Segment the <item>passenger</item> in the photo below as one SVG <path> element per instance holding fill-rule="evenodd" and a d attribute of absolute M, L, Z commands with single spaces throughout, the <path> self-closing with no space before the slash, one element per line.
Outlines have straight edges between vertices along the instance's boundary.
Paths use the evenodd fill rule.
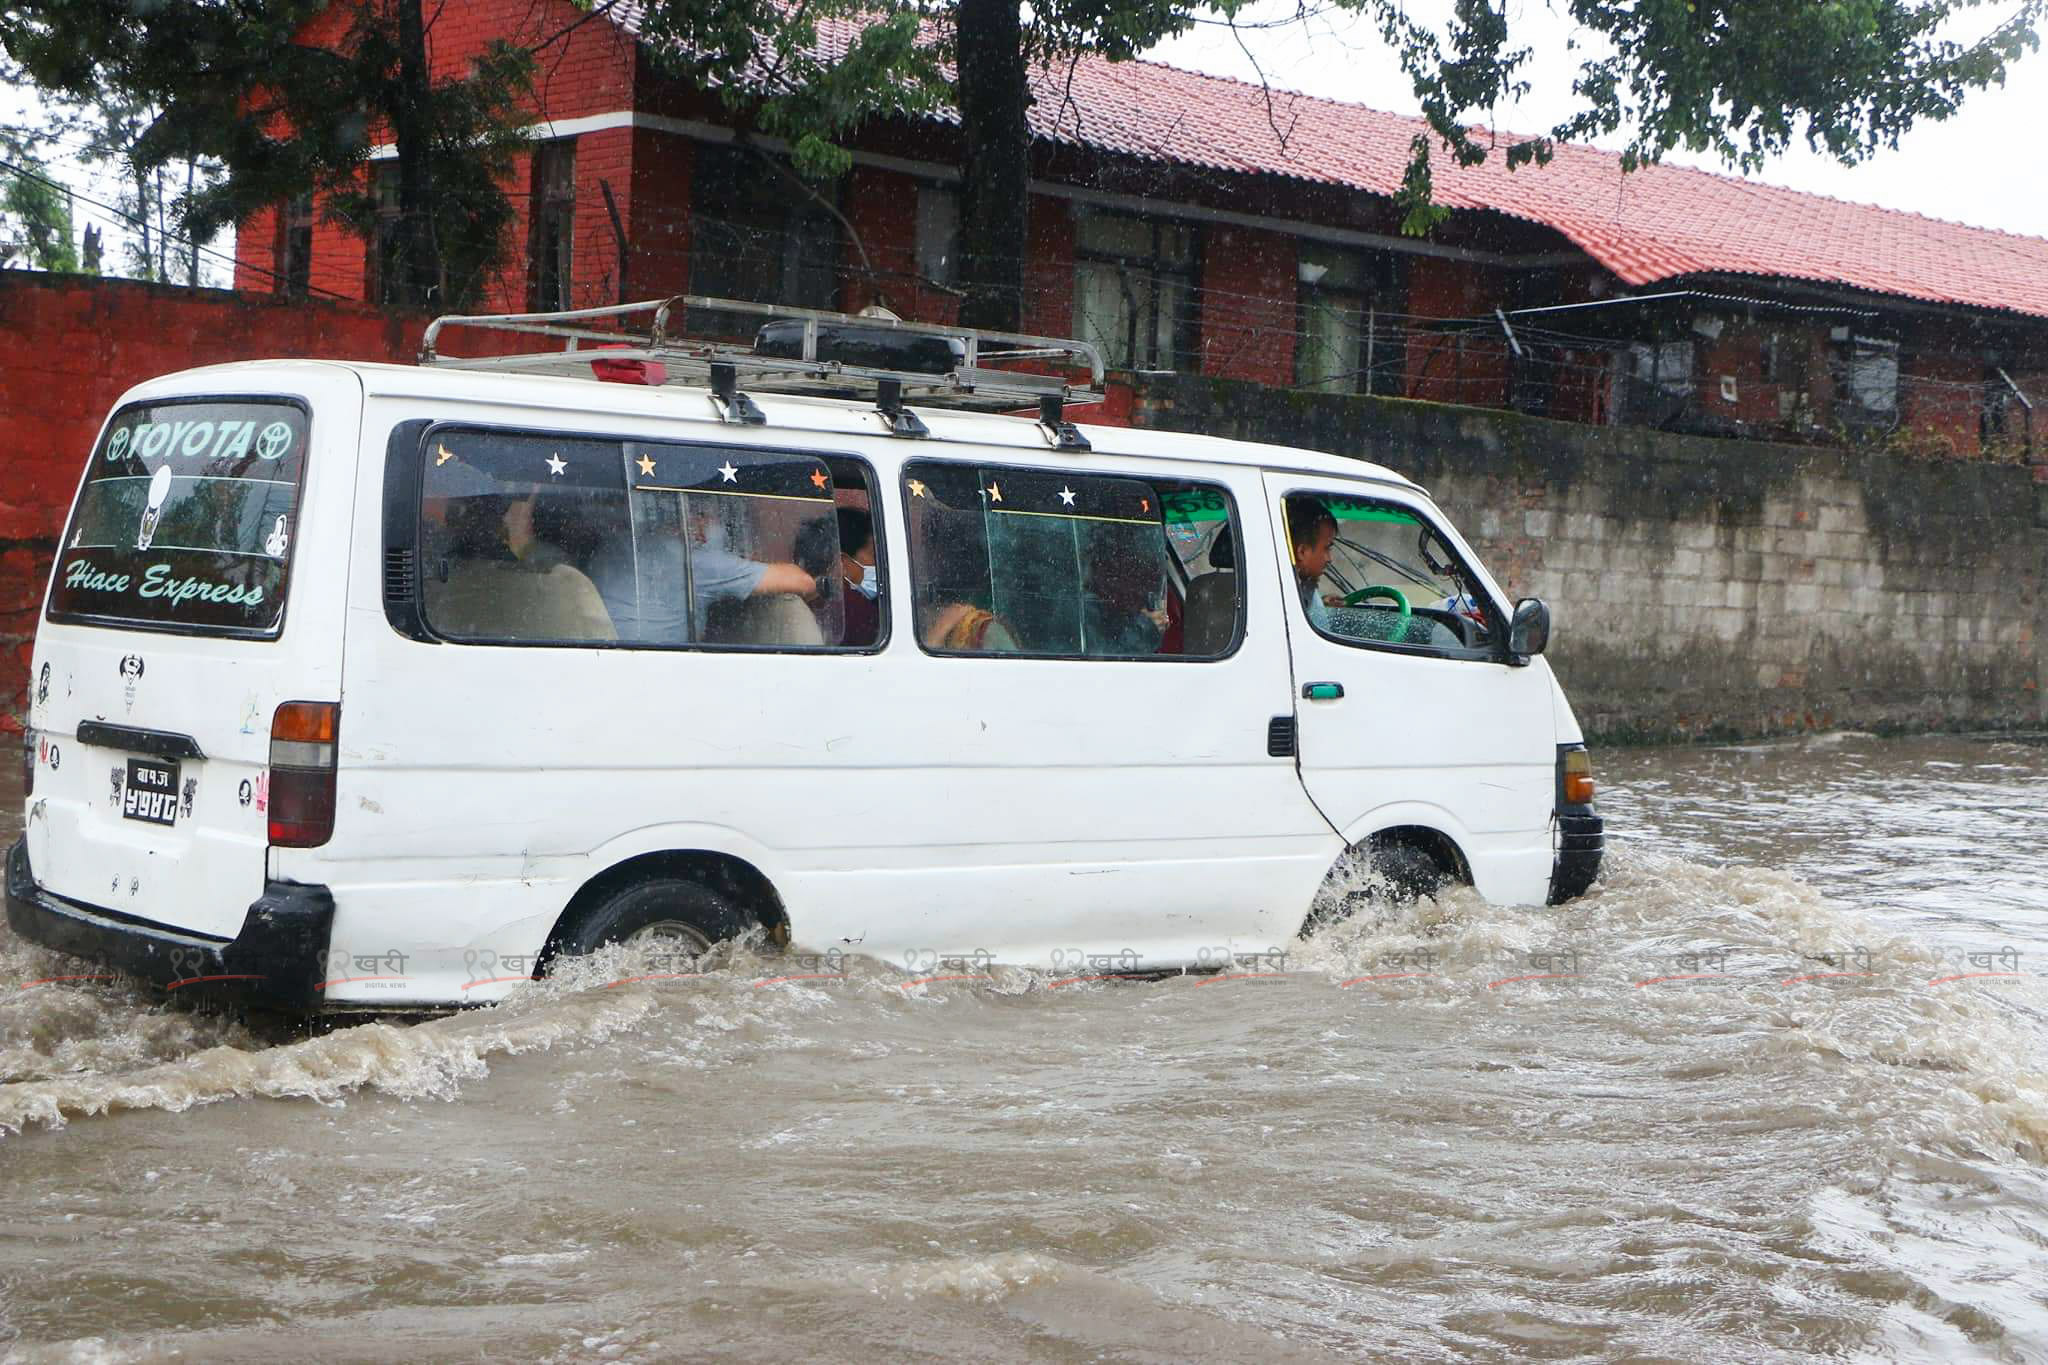
<path fill-rule="evenodd" d="M 435 627 L 457 636 L 520 640 L 614 640 L 614 625 L 594 584 L 557 552 L 550 554 L 532 536 L 532 495 L 515 499 L 497 493 L 449 500 L 446 517 L 449 540 L 445 580 L 431 574 L 427 586 L 428 617 Z"/>
<path fill-rule="evenodd" d="M 504 520 L 507 546 L 518 560 L 527 567 L 544 570 L 560 565 L 574 566 L 574 558 L 562 547 L 560 534 L 544 535 L 536 528 L 547 524 L 552 530 L 559 519 L 559 508 L 540 508 L 541 494 L 530 494 L 526 497 L 509 501 Z"/>
<path fill-rule="evenodd" d="M 649 504 L 641 526 L 611 540 L 593 556 L 589 569 L 621 638 L 638 642 L 680 644 L 692 641 L 691 620 L 698 622 L 696 640 L 705 638 L 704 623 L 713 604 L 767 594 L 792 594 L 814 603 L 819 595 L 819 580 L 792 562 L 761 562 L 744 558 L 728 550 L 725 522 L 699 498 L 687 518 L 691 545 L 687 576 L 695 602 L 685 605 L 685 562 L 676 501 L 664 498 Z"/>
<path fill-rule="evenodd" d="M 930 616 L 930 623 L 924 633 L 926 644 L 937 649 L 965 651 L 1014 651 L 1017 647 L 1013 636 L 992 611 L 966 602 L 936 605 Z"/>
<path fill-rule="evenodd" d="M 971 526 L 973 533 L 941 538 L 935 524 L 927 528 L 932 535 L 933 565 L 917 606 L 919 637 L 928 648 L 951 651 L 994 652 L 1017 650 L 1016 637 L 992 610 L 979 602 L 992 599 L 989 552 L 979 526 L 956 516 L 948 519 L 952 526 L 964 530 Z"/>
<path fill-rule="evenodd" d="M 843 620 L 843 643 L 847 645 L 871 645 L 878 639 L 880 628 L 879 598 L 881 591 L 872 518 L 868 512 L 855 507 L 839 507 L 836 514 L 839 546 Z"/>
<path fill-rule="evenodd" d="M 1322 595 L 1316 591 L 1322 577 L 1328 570 L 1337 533 L 1336 518 L 1319 499 L 1306 495 L 1292 495 L 1285 504 L 1297 589 L 1309 620 L 1319 629 L 1330 630 L 1329 607 L 1344 605 L 1342 596 L 1337 594 Z"/>
<path fill-rule="evenodd" d="M 1088 571 L 1082 617 L 1086 654 L 1128 657 L 1159 653 L 1168 616 L 1164 606 L 1155 606 L 1163 580 L 1163 564 L 1156 558 L 1148 557 L 1126 539 L 1100 534 L 1091 541 L 1087 555 Z"/>

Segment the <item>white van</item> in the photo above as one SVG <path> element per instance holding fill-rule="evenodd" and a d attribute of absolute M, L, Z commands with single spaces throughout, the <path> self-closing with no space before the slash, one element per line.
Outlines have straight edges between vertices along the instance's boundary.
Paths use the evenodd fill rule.
<path fill-rule="evenodd" d="M 1066 421 L 1064 404 L 1095 396 L 1049 371 L 1055 362 L 1102 370 L 1088 345 L 693 299 L 641 310 L 443 321 L 418 367 L 280 360 L 220 366 L 153 379 L 122 397 L 94 448 L 58 555 L 33 659 L 25 833 L 7 860 L 8 920 L 20 936 L 168 986 L 296 1011 L 450 1007 L 496 1000 L 561 956 L 624 939 L 692 952 L 753 930 L 797 953 L 859 953 L 915 969 L 944 959 L 1149 973 L 1287 950 L 1335 872 L 1366 858 L 1408 894 L 1454 879 L 1501 903 L 1559 903 L 1592 882 L 1603 846 L 1580 729 L 1541 654 L 1549 622 L 1541 602 L 1510 603 L 1422 488 L 1387 468 L 1299 450 Z M 437 353 L 444 324 L 566 338 L 568 348 L 455 361 Z M 669 337 L 671 306 L 771 317 L 752 348 Z M 1038 404 L 1040 421 L 974 410 Z"/>

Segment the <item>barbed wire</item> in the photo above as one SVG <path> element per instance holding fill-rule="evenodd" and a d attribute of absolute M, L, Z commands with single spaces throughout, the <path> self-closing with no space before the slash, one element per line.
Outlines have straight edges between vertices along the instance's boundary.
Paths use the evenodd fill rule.
<path fill-rule="evenodd" d="M 1722 374 L 1701 367 L 1703 338 L 1649 324 L 1642 335 L 1598 334 L 1512 320 L 1512 342 L 1495 316 L 1418 313 L 1381 304 L 1407 301 L 1400 287 L 1343 293 L 1253 291 L 1200 283 L 1198 266 L 1164 269 L 1083 256 L 1060 271 L 1047 271 L 1043 259 L 1023 258 L 1022 312 L 1034 327 L 1106 342 L 1114 365 L 1244 375 L 1311 391 L 1371 393 L 1543 413 L 1599 424 L 1676 426 L 1736 434 L 1831 436 L 1844 425 L 1886 436 L 1904 425 L 2006 440 L 2003 399 L 1988 382 L 1895 372 L 1872 403 L 1859 395 L 1845 357 L 1813 345 L 1797 382 L 1747 373 L 1730 376 L 1733 398 L 1721 396 Z M 691 291 L 734 292 L 830 308 L 878 298 L 910 317 L 948 321 L 962 294 L 942 262 L 923 260 L 915 246 L 871 244 L 865 265 L 851 264 L 836 230 L 805 241 L 787 230 L 714 214 L 689 213 L 667 224 L 688 231 Z M 516 312 L 529 304 L 530 263 L 501 270 L 476 292 L 485 305 Z M 572 268 L 572 307 L 618 302 L 616 273 Z M 0 169 L 29 176 L 133 224 L 133 216 L 27 168 L 0 159 Z M 273 268 L 200 244 L 208 258 L 297 289 Z M 1118 283 L 1114 307 L 1093 307 L 1080 279 L 1089 272 Z M 1660 348 L 1686 344 L 1692 353 L 1684 373 L 1659 373 Z M 587 220 L 573 238 L 574 247 L 604 240 Z M 304 290 L 342 301 L 352 296 L 308 282 Z M 375 229 L 363 235 L 366 275 L 376 247 Z M 1866 357 L 1887 353 L 1866 344 Z"/>

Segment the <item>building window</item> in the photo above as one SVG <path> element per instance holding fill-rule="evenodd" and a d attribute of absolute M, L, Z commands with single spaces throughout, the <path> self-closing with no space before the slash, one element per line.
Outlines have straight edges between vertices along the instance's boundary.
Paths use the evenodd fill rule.
<path fill-rule="evenodd" d="M 1987 364 L 1978 416 L 1980 442 L 1987 445 L 2007 439 L 2017 439 L 2029 434 L 2026 407 L 2021 401 L 2003 361 L 2007 357 L 1998 357 Z"/>
<path fill-rule="evenodd" d="M 1631 343 L 1617 354 L 1618 369 L 1616 402 L 1611 407 L 1617 421 L 1624 424 L 1662 426 L 1691 412 L 1696 406 L 1696 344 L 1690 339 L 1655 343 Z"/>
<path fill-rule="evenodd" d="M 373 163 L 370 172 L 371 193 L 374 203 L 374 214 L 366 240 L 365 300 L 374 304 L 391 305 L 400 301 L 404 287 L 404 269 L 400 255 L 398 173 L 397 162 L 388 160 Z"/>
<path fill-rule="evenodd" d="M 918 190 L 915 229 L 915 254 L 917 271 L 924 281 L 946 287 L 952 287 L 957 280 L 959 241 L 959 196 L 956 190 L 935 186 L 920 186 Z"/>
<path fill-rule="evenodd" d="M 760 156 L 740 148 L 698 144 L 693 175 L 690 293 L 827 310 L 836 307 L 841 250 L 838 218 Z M 694 309 L 687 322 L 692 331 L 729 336 L 751 335 L 759 319 Z M 828 197 L 837 193 L 836 185 L 817 190 Z"/>
<path fill-rule="evenodd" d="M 1896 423 L 1898 403 L 1899 342 L 1852 334 L 1835 339 L 1830 369 L 1835 389 L 1836 417 L 1849 427 L 1876 427 L 1888 429 Z"/>
<path fill-rule="evenodd" d="M 572 244 L 575 202 L 575 139 L 564 139 L 538 144 L 531 159 L 531 198 L 528 253 L 529 307 L 535 311 L 557 311 L 572 308 Z"/>
<path fill-rule="evenodd" d="M 1196 233 L 1192 225 L 1089 212 L 1078 220 L 1074 333 L 1100 348 L 1107 366 L 1129 369 L 1195 369 L 1194 281 L 1196 276 Z"/>
<path fill-rule="evenodd" d="M 1391 257 L 1302 241 L 1298 251 L 1297 332 L 1295 375 L 1297 386 L 1328 392 L 1373 392 L 1371 371 L 1383 365 L 1398 370 L 1403 362 L 1402 353 L 1379 335 L 1377 313 L 1394 278 Z"/>
<path fill-rule="evenodd" d="M 313 206 L 311 194 L 305 194 L 290 200 L 279 214 L 274 289 L 278 293 L 297 298 L 304 298 L 309 291 L 313 228 Z"/>

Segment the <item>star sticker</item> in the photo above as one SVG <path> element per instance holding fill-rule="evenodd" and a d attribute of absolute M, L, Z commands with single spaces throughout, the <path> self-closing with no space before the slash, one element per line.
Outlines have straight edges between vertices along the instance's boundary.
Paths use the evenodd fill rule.
<path fill-rule="evenodd" d="M 992 479 L 992 481 L 987 491 L 991 502 L 1000 503 L 1002 499 L 999 487 Z"/>
<path fill-rule="evenodd" d="M 637 461 L 640 474 L 644 477 L 651 477 L 655 472 L 656 465 L 654 459 L 643 454 Z"/>
<path fill-rule="evenodd" d="M 733 483 L 737 482 L 737 470 L 728 460 L 725 464 L 718 468 L 717 472 L 721 475 L 722 482 Z"/>
<path fill-rule="evenodd" d="M 551 477 L 559 477 L 566 471 L 566 463 L 559 455 L 558 451 L 546 460 Z"/>
<path fill-rule="evenodd" d="M 810 477 L 811 483 L 820 490 L 825 489 L 829 481 L 823 470 L 815 470 Z"/>
<path fill-rule="evenodd" d="M 1059 493 L 1063 505 L 1071 507 L 1075 505 L 1076 494 L 1068 487 L 1063 486 Z"/>
<path fill-rule="evenodd" d="M 922 498 L 926 497 L 926 486 L 920 481 L 913 479 L 907 482 L 907 486 L 913 497 Z"/>
<path fill-rule="evenodd" d="M 455 458 L 455 453 L 447 449 L 445 444 L 437 443 L 435 466 L 438 467 Z"/>

